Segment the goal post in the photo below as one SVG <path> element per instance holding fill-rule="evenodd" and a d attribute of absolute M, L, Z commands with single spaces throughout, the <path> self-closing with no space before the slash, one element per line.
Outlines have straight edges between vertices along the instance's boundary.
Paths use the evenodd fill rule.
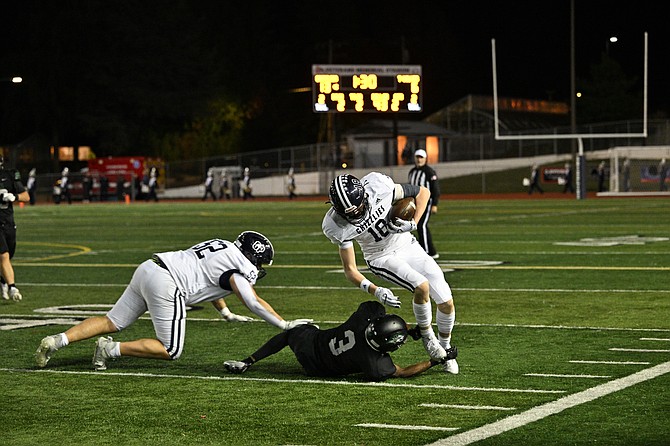
<path fill-rule="evenodd" d="M 500 135 L 497 73 L 496 50 L 495 39 L 491 39 L 492 53 L 493 95 L 494 119 L 494 135 L 496 140 L 548 140 L 569 139 L 578 140 L 578 151 L 576 163 L 576 178 L 577 190 L 576 199 L 582 199 L 586 198 L 586 163 L 583 145 L 583 139 L 640 138 L 647 138 L 648 134 L 648 118 L 647 114 L 648 106 L 648 33 L 644 32 L 644 72 L 643 95 L 643 111 L 642 130 L 638 133 L 589 133 L 551 134 L 517 135 L 512 134 Z"/>

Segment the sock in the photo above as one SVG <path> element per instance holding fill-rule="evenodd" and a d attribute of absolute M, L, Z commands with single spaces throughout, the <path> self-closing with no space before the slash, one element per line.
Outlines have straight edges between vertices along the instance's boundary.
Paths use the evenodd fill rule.
<path fill-rule="evenodd" d="M 120 342 L 112 342 L 111 344 L 111 348 L 108 349 L 107 352 L 111 358 L 117 358 L 121 356 L 120 349 Z"/>
<path fill-rule="evenodd" d="M 56 346 L 57 348 L 61 348 L 66 346 L 69 344 L 69 340 L 65 334 L 64 332 L 55 336 L 56 340 Z"/>
<path fill-rule="evenodd" d="M 424 336 L 434 334 L 432 327 L 432 311 L 430 302 L 423 303 L 419 304 L 413 302 L 413 310 L 416 320 L 416 321 L 420 328 L 423 337 Z"/>
<path fill-rule="evenodd" d="M 455 321 L 455 311 L 450 314 L 445 314 L 438 310 L 436 313 L 436 320 L 438 328 L 438 338 L 442 346 L 446 349 L 450 348 L 450 344 L 451 334 Z M 440 333 L 450 333 L 446 338 Z"/>

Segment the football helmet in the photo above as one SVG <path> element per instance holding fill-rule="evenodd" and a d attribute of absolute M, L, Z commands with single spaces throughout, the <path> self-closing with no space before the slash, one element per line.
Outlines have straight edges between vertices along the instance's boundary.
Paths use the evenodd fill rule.
<path fill-rule="evenodd" d="M 390 314 L 386 314 L 375 319 L 370 322 L 365 331 L 365 337 L 367 342 L 373 349 L 382 353 L 387 353 L 397 350 L 406 340 L 408 336 L 408 331 L 406 323 L 400 316 Z"/>
<path fill-rule="evenodd" d="M 353 224 L 358 224 L 365 220 L 369 212 L 368 200 L 363 186 L 360 180 L 354 176 L 349 174 L 343 174 L 336 177 L 331 183 L 329 194 L 329 201 L 337 213 L 349 222 Z"/>
<path fill-rule="evenodd" d="M 234 243 L 247 258 L 261 271 L 262 264 L 270 265 L 272 264 L 274 255 L 274 250 L 272 245 L 268 238 L 258 232 L 252 231 L 243 231 L 237 238 Z"/>

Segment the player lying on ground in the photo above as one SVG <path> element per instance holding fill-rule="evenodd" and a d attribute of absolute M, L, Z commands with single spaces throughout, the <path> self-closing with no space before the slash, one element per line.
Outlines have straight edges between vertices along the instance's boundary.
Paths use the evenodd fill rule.
<path fill-rule="evenodd" d="M 126 342 L 114 342 L 111 337 L 100 337 L 97 341 L 93 361 L 95 370 L 106 370 L 108 360 L 122 356 L 131 356 L 154 359 L 175 360 L 183 353 L 186 323 L 186 306 L 219 299 L 234 292 L 252 312 L 278 328 L 288 330 L 301 324 L 310 323 L 312 319 L 285 320 L 275 312 L 273 308 L 256 294 L 253 285 L 266 274 L 262 265 L 272 263 L 274 252 L 273 246 L 265 236 L 253 231 L 244 231 L 233 242 L 217 239 L 205 241 L 185 250 L 159 253 L 141 264 L 136 270 L 129 284 L 117 302 L 105 316 L 89 318 L 60 334 L 44 337 L 36 353 L 36 362 L 39 367 L 45 367 L 53 352 L 71 343 L 104 334 L 120 331 L 132 324 L 148 310 L 156 333 L 156 339 L 142 339 Z"/>
<path fill-rule="evenodd" d="M 411 332 L 413 338 L 418 340 L 421 336 L 418 329 L 408 331 L 406 322 L 399 316 L 386 313 L 384 307 L 376 301 L 362 302 L 346 322 L 332 329 L 322 330 L 311 324 L 301 325 L 276 335 L 250 356 L 241 361 L 226 361 L 223 366 L 232 373 L 243 373 L 253 364 L 289 346 L 307 374 L 311 376 L 337 376 L 362 373 L 367 380 L 380 381 L 392 377 L 411 377 L 423 372 L 434 366 L 456 358 L 457 354 L 456 347 L 448 348 L 445 358 L 427 360 L 405 367 L 398 366 L 393 361 L 389 353 L 396 350 L 404 343 Z"/>

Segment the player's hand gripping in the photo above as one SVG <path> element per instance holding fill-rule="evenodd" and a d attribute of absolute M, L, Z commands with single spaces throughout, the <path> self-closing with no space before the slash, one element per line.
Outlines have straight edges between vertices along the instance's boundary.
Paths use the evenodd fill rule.
<path fill-rule="evenodd" d="M 7 192 L 3 194 L 2 195 L 2 201 L 5 202 L 14 202 L 16 198 L 16 196 L 12 193 Z"/>
<path fill-rule="evenodd" d="M 223 319 L 228 322 L 249 322 L 254 321 L 254 319 L 250 317 L 242 315 L 239 315 L 231 312 L 231 313 L 224 315 L 222 315 Z"/>
<path fill-rule="evenodd" d="M 377 287 L 375 291 L 375 296 L 383 305 L 387 305 L 396 308 L 400 308 L 401 304 L 399 297 L 394 295 L 390 289 L 381 287 Z"/>
<path fill-rule="evenodd" d="M 282 328 L 287 331 L 298 326 L 308 324 L 315 325 L 318 329 L 318 325 L 313 324 L 313 319 L 295 319 L 297 320 L 287 321 L 281 321 L 284 323 Z"/>
<path fill-rule="evenodd" d="M 409 220 L 402 220 L 396 217 L 388 222 L 388 228 L 393 232 L 400 233 L 413 231 L 417 229 L 417 224 L 413 219 Z"/>

